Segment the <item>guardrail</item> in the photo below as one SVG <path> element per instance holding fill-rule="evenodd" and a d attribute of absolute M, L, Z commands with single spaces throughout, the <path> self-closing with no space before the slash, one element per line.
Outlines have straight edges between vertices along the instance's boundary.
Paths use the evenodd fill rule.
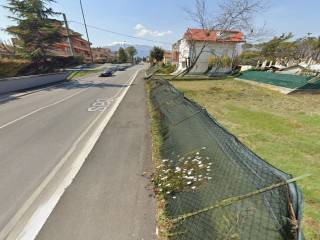
<path fill-rule="evenodd" d="M 25 76 L 0 79 L 0 94 L 4 94 L 12 92 L 19 91 L 41 86 L 66 80 L 70 72 L 58 72 L 60 73 L 55 73 L 36 75 Z"/>

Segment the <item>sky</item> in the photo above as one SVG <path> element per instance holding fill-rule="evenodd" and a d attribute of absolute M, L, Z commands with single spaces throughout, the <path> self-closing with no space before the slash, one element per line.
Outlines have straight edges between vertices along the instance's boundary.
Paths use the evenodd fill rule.
<path fill-rule="evenodd" d="M 106 32 L 89 27 L 90 39 L 94 46 L 104 46 L 119 42 L 126 42 L 132 44 L 157 45 L 169 49 L 172 44 L 181 38 L 188 27 L 199 27 L 194 22 L 190 20 L 183 9 L 186 8 L 192 8 L 194 0 L 82 0 L 88 25 L 129 35 L 153 40 L 153 42 L 135 39 Z M 276 35 L 283 33 L 291 32 L 297 37 L 303 36 L 310 32 L 316 36 L 320 36 L 320 18 L 319 14 L 320 4 L 320 0 L 268 0 L 268 7 L 263 12 L 258 14 L 255 19 L 255 23 L 259 26 L 265 24 L 268 30 Z M 84 26 L 75 22 L 82 22 L 79 0 L 57 0 L 52 6 L 56 12 L 64 12 L 67 16 L 71 28 L 76 31 L 85 34 Z M 0 9 L 0 30 L 14 23 L 6 17 L 10 14 L 1 6 Z M 0 31 L 0 40 L 7 40 L 11 37 L 3 31 Z M 209 0 L 210 6 L 213 10 L 221 0 Z M 0 0 L 0 5 L 5 5 L 7 0 Z"/>

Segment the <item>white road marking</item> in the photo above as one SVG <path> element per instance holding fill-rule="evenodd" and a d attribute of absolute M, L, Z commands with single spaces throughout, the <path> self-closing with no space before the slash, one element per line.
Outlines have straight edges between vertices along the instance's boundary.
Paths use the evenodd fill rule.
<path fill-rule="evenodd" d="M 75 96 L 83 92 L 88 90 L 89 88 L 85 89 L 84 89 L 69 96 L 58 101 L 43 107 L 37 109 L 16 119 L 5 124 L 1 126 L 0 125 L 0 129 L 2 129 L 13 124 L 30 116 L 36 113 L 45 109 L 49 108 L 66 101 Z"/>
<path fill-rule="evenodd" d="M 92 106 L 88 108 L 88 112 L 94 112 L 98 111 L 102 112 L 108 109 L 114 100 L 113 98 L 108 98 L 110 99 L 98 99 L 91 105 Z"/>
<path fill-rule="evenodd" d="M 72 165 L 73 167 L 65 177 L 63 181 L 57 188 L 55 192 L 46 203 L 38 207 L 36 211 L 32 215 L 18 236 L 13 238 L 19 240 L 34 240 L 54 209 L 67 187 L 70 185 L 82 166 L 97 141 L 113 115 L 122 101 L 133 82 L 141 70 L 140 68 L 128 81 L 125 87 L 120 89 L 113 98 L 115 102 L 110 110 L 102 120 L 102 121 L 89 138 L 84 147 L 82 147 Z M 19 221 L 36 200 L 46 187 L 53 179 L 61 169 L 71 155 L 77 150 L 77 146 L 86 136 L 91 129 L 98 121 L 105 111 L 100 113 L 82 133 L 77 140 L 76 140 L 67 153 L 44 180 L 22 207 L 14 216 L 0 233 L 0 240 L 3 237 L 7 239 L 12 239 L 10 233 L 19 222 Z"/>

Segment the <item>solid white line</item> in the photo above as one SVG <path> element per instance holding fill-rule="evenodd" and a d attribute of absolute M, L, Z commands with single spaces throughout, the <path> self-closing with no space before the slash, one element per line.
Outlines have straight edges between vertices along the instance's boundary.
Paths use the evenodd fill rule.
<path fill-rule="evenodd" d="M 127 86 L 119 90 L 113 98 L 117 99 L 102 121 L 89 138 L 84 147 L 82 147 L 72 165 L 72 168 L 64 178 L 63 182 L 58 186 L 55 192 L 45 204 L 39 207 L 34 213 L 16 239 L 23 240 L 28 240 L 35 239 L 37 235 L 55 207 L 68 186 L 70 185 L 77 174 L 105 128 L 120 104 L 128 91 L 133 82 L 136 78 L 141 69 L 140 69 L 130 78 L 126 84 Z M 39 196 L 47 185 L 50 183 L 72 154 L 76 151 L 79 144 L 86 136 L 93 127 L 100 119 L 103 115 L 104 111 L 95 118 L 74 143 L 66 154 L 31 196 L 11 220 L 6 227 L 5 231 L 0 232 L 0 236 L 7 236 L 21 218 L 32 204 Z"/>
<path fill-rule="evenodd" d="M 49 108 L 66 101 L 75 96 L 83 92 L 88 90 L 89 88 L 85 89 L 84 89 L 69 96 L 58 101 L 43 107 L 41 107 L 33 111 L 18 118 L 5 124 L 1 126 L 0 125 L 0 129 L 2 129 L 13 124 L 30 116 L 36 113 L 45 109 Z"/>

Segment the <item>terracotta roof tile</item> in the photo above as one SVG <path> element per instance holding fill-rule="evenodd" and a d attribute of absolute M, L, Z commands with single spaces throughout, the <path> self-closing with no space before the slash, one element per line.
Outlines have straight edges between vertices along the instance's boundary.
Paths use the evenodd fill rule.
<path fill-rule="evenodd" d="M 244 35 L 242 32 L 238 31 L 226 31 L 220 30 L 208 31 L 201 29 L 188 29 L 184 36 L 186 39 L 191 40 L 200 41 L 221 42 L 244 42 Z M 223 33 L 222 36 L 218 36 L 222 33 Z"/>

